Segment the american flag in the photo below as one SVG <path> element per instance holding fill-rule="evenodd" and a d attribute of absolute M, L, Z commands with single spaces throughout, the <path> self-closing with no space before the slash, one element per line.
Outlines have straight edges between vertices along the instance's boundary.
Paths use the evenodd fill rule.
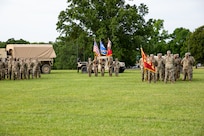
<path fill-rule="evenodd" d="M 94 51 L 96 56 L 100 56 L 100 54 L 98 46 L 95 40 L 94 42 L 93 51 L 93 53 Z"/>

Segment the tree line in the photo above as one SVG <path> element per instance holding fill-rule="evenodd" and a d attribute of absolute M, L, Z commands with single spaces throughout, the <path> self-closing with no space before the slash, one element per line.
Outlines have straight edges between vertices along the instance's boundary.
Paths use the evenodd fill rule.
<path fill-rule="evenodd" d="M 89 1 L 85 0 L 67 0 L 67 8 L 61 11 L 58 17 L 57 28 L 56 28 L 60 35 L 56 39 L 56 41 L 52 43 L 58 57 L 55 59 L 54 68 L 59 69 L 75 69 L 76 67 L 78 58 L 83 61 L 87 61 L 89 57 L 94 58 L 93 47 L 94 38 L 99 41 L 100 39 L 107 46 L 108 38 L 111 40 L 112 44 L 113 57 L 125 62 L 127 66 L 132 66 L 141 57 L 140 52 L 140 46 L 144 49 L 147 54 L 154 54 L 161 53 L 165 54 L 167 50 L 171 50 L 172 53 L 178 53 L 182 58 L 186 52 L 191 52 L 197 62 L 204 63 L 204 26 L 200 26 L 193 32 L 185 28 L 176 28 L 170 35 L 164 28 L 164 20 L 160 19 L 152 19 L 145 20 L 145 16 L 149 13 L 148 7 L 144 4 L 136 5 L 130 5 L 124 2 L 126 0 L 111 0 L 97 1 L 93 0 Z M 6 42 L 0 42 L 0 48 L 6 43 L 11 43 L 13 39 L 10 39 Z M 28 42 L 21 39 L 18 42 Z"/>

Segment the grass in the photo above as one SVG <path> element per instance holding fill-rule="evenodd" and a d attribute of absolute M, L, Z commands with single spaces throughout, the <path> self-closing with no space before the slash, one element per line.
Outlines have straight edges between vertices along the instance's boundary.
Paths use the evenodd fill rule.
<path fill-rule="evenodd" d="M 199 136 L 204 135 L 204 69 L 194 69 L 194 78 L 192 82 L 186 81 L 178 81 L 174 84 L 170 83 L 166 84 L 162 82 L 153 83 L 141 82 L 140 70 L 127 70 L 118 77 L 108 77 L 107 72 L 105 77 L 90 77 L 86 74 L 77 73 L 73 70 L 53 70 L 51 74 L 43 75 L 41 79 L 22 80 L 12 81 L 8 80 L 0 81 L 0 136 L 7 136 L 13 135 L 18 136 L 54 136 L 58 135 L 89 136 L 134 136 L 138 135 L 147 136 L 168 136 L 172 135 L 179 136 Z"/>

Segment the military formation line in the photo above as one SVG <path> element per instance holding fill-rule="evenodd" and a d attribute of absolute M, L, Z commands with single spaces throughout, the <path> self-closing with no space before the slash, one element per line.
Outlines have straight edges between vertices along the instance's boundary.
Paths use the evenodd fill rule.
<path fill-rule="evenodd" d="M 32 76 L 32 78 L 40 78 L 41 76 L 40 65 L 41 65 L 38 59 L 31 59 L 33 58 L 25 59 L 7 58 L 3 61 L 0 57 L 0 80 L 10 79 L 11 80 L 29 79 L 30 79 L 30 76 Z"/>
<path fill-rule="evenodd" d="M 96 55 L 93 61 L 92 61 L 90 57 L 88 60 L 87 67 L 87 71 L 90 78 L 92 74 L 93 71 L 95 73 L 93 74 L 97 77 L 100 69 L 101 76 L 104 76 L 105 74 L 106 60 L 102 58 L 98 60 Z M 107 63 L 109 76 L 112 76 L 113 73 L 115 73 L 115 76 L 118 76 L 119 72 L 119 69 L 120 65 L 118 59 L 116 58 L 114 62 L 112 57 L 108 57 L 108 61 Z"/>
<path fill-rule="evenodd" d="M 148 81 L 149 83 L 159 81 L 163 81 L 166 83 L 169 81 L 173 83 L 177 80 L 181 79 L 180 78 L 180 76 L 181 72 L 183 75 L 183 79 L 181 80 L 187 80 L 192 81 L 193 75 L 193 66 L 195 62 L 195 60 L 193 56 L 192 57 L 190 53 L 185 53 L 185 56 L 182 60 L 179 56 L 179 54 L 171 54 L 171 51 L 167 51 L 167 54 L 164 56 L 163 57 L 161 53 L 156 54 L 158 55 L 156 56 L 155 57 L 152 53 L 149 57 L 147 54 L 147 59 L 145 60 L 149 63 L 152 63 L 156 71 L 157 72 L 153 72 L 144 68 L 144 63 L 142 57 L 139 62 L 141 70 L 141 75 L 142 81 Z"/>

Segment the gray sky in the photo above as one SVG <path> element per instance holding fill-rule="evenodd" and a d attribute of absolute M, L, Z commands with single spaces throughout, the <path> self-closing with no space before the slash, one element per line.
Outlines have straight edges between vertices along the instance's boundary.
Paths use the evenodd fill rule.
<path fill-rule="evenodd" d="M 0 0 L 0 41 L 6 41 L 11 38 L 19 39 L 23 39 L 32 42 L 45 42 L 54 41 L 59 34 L 56 30 L 56 25 L 60 11 L 64 10 L 67 5 L 66 0 Z M 157 19 L 164 19 L 164 29 L 171 33 L 172 33 L 175 28 L 182 27 L 189 29 L 193 31 L 198 27 L 204 24 L 204 10 L 203 6 L 204 4 L 203 0 L 131 0 L 128 2 L 132 4 L 134 3 L 138 5 L 139 3 L 143 3 L 147 5 L 149 9 L 149 13 L 146 17 L 146 19 L 152 18 Z"/>

